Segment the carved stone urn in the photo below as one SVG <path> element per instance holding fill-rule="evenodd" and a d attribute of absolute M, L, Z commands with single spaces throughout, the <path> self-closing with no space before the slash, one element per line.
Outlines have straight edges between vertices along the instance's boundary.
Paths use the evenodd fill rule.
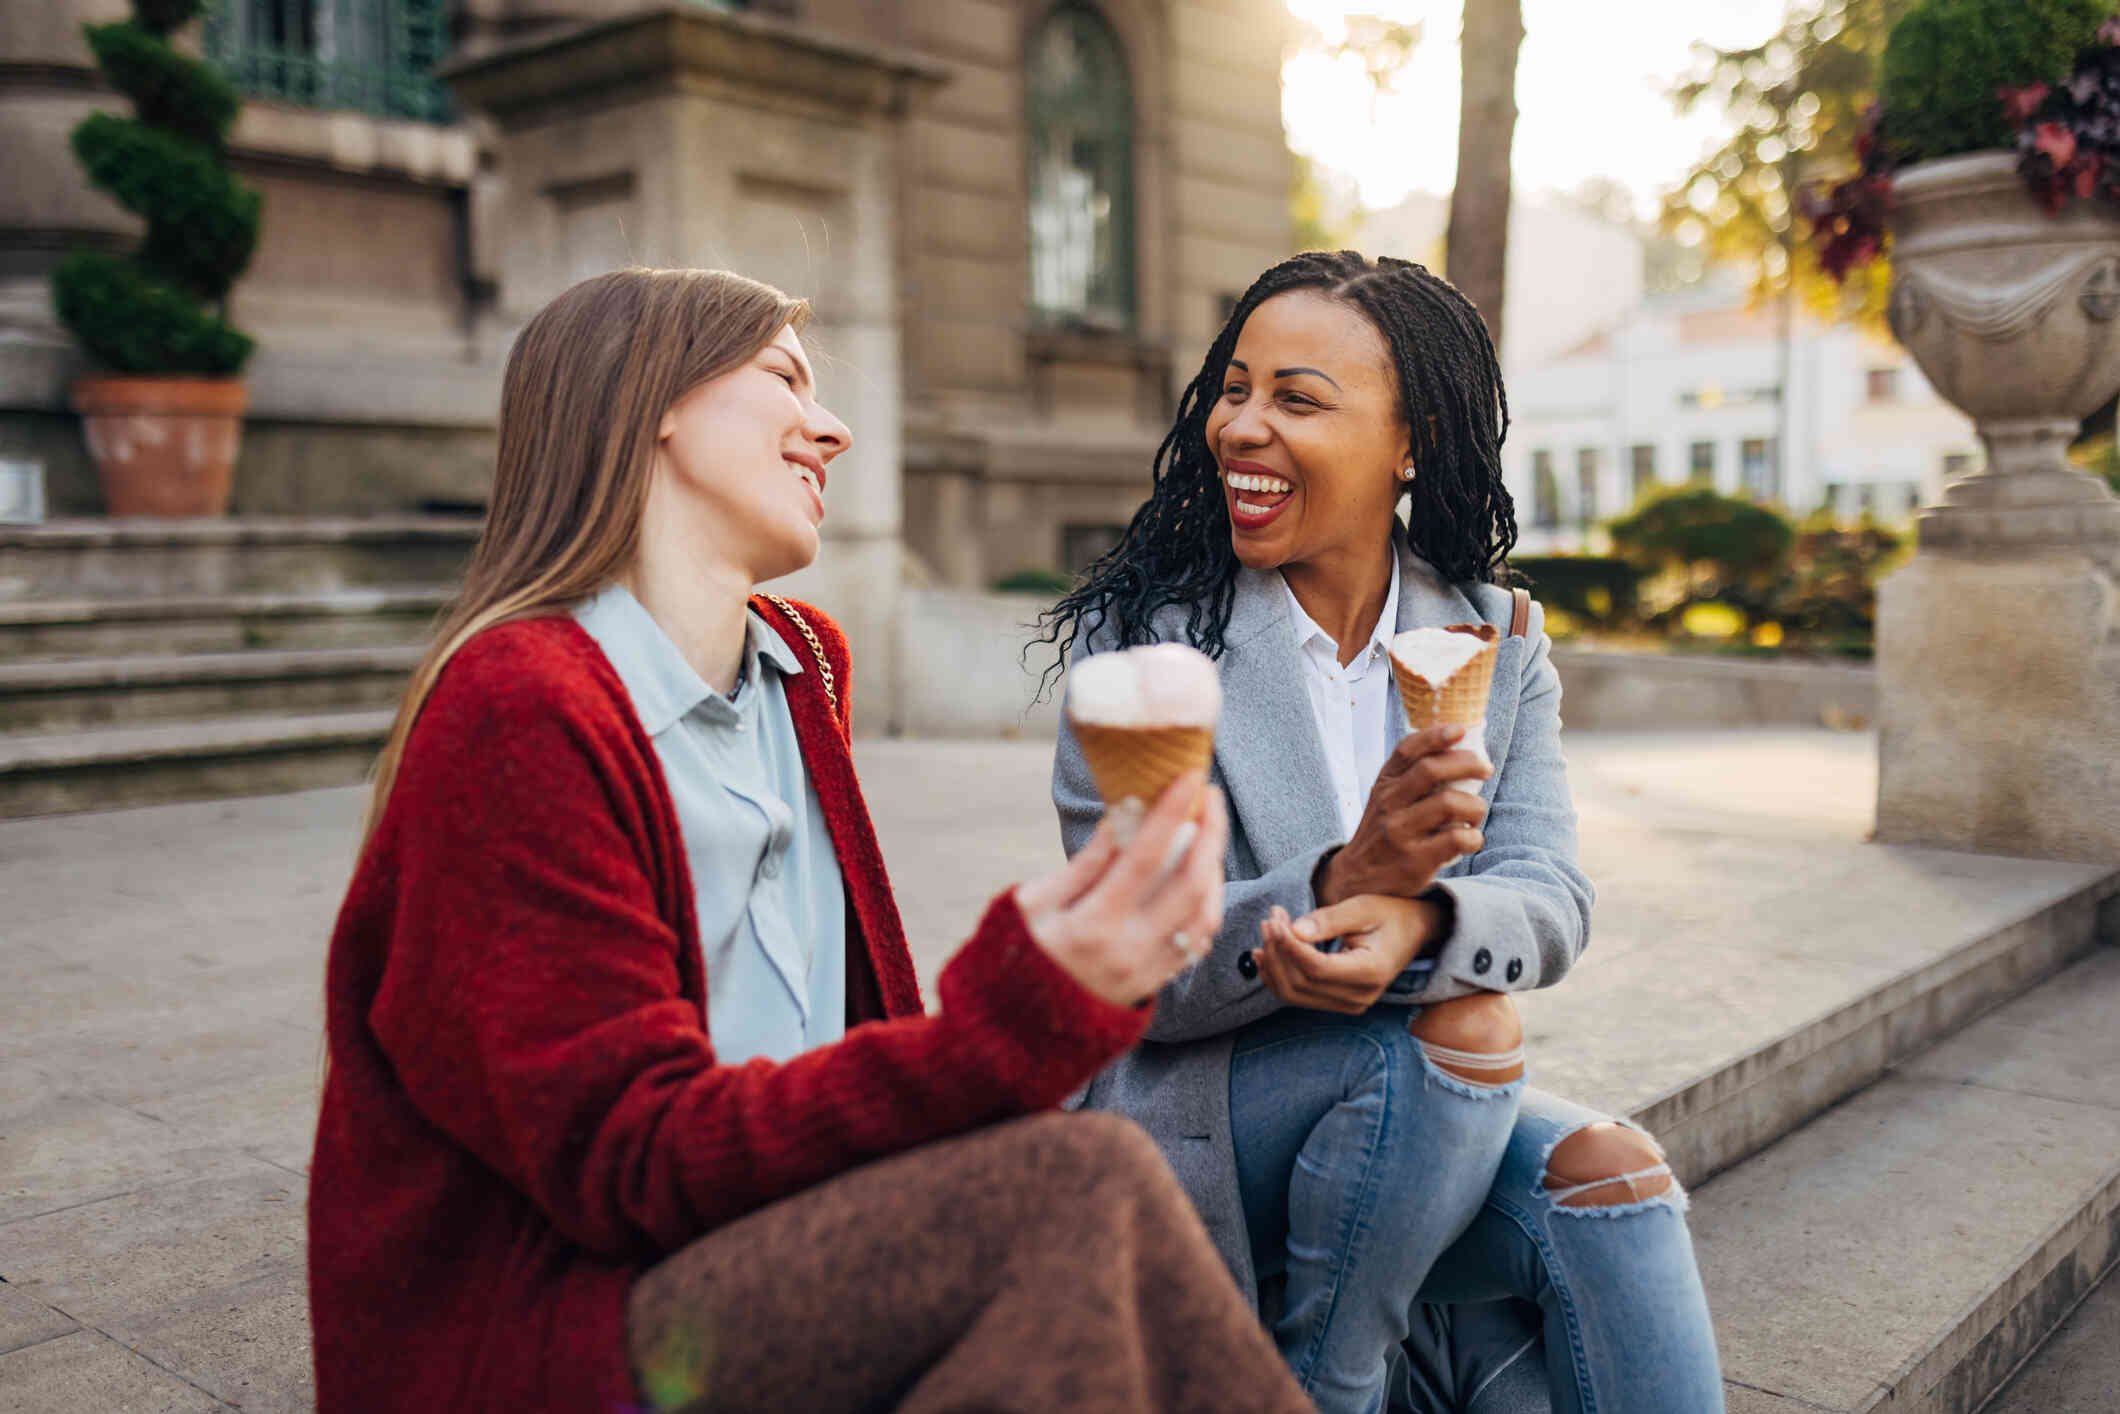
<path fill-rule="evenodd" d="M 1880 586 L 1878 599 L 1879 783 L 1876 838 L 1883 843 L 2120 864 L 2120 517 L 2120 502 L 2103 482 L 2072 469 L 2064 454 L 2082 419 L 2120 389 L 2120 210 L 2080 201 L 2053 217 L 2027 193 L 2011 152 L 1991 152 L 1920 164 L 1898 174 L 1891 327 L 1941 394 L 1972 417 L 1988 451 L 1988 468 L 1948 486 L 1943 503 L 1920 514 L 1914 558 Z"/>
<path fill-rule="evenodd" d="M 1921 518 L 1922 545 L 2095 545 L 2108 568 L 2120 571 L 2120 502 L 2104 484 L 2071 468 L 2064 455 L 2083 418 L 2120 391 L 2120 210 L 2082 200 L 2052 216 L 2027 192 L 2012 152 L 1984 152 L 1915 165 L 1896 177 L 1892 290 L 1888 310 L 1892 330 L 1940 393 L 1973 419 L 1989 455 L 1986 469 L 1947 488 L 1944 504 Z"/>

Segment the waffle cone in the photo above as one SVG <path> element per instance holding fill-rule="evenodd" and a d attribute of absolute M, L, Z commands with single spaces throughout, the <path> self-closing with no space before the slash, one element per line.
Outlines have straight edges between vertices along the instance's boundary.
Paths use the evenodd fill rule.
<path fill-rule="evenodd" d="M 1471 726 L 1485 717 L 1497 655 L 1499 632 L 1493 625 L 1450 625 L 1447 631 L 1471 634 L 1485 643 L 1484 650 L 1440 686 L 1405 667 L 1394 655 L 1392 663 L 1394 677 L 1410 729 L 1417 730 L 1443 724 Z"/>
<path fill-rule="evenodd" d="M 1150 807 L 1176 778 L 1190 769 L 1206 769 L 1212 757 L 1213 728 L 1192 725 L 1123 727 L 1074 721 L 1070 724 L 1104 802 L 1110 808 L 1131 797 Z"/>

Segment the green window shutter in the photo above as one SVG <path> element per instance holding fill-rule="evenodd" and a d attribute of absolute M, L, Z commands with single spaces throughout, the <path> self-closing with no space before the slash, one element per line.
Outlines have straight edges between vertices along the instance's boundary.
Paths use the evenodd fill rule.
<path fill-rule="evenodd" d="M 1033 30 L 1027 50 L 1026 72 L 1029 205 L 1033 313 L 1046 323 L 1131 328 L 1135 313 L 1133 95 L 1123 50 L 1111 26 L 1094 7 L 1079 0 L 1062 0 Z"/>
<path fill-rule="evenodd" d="M 448 0 L 211 0 L 204 36 L 206 57 L 241 90 L 254 96 L 325 109 L 349 109 L 387 117 L 446 123 L 452 116 L 449 95 L 433 75 L 449 48 Z"/>

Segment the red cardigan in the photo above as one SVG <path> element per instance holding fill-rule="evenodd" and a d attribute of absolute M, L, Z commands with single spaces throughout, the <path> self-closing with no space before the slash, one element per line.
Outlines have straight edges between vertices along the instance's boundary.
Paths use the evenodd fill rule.
<path fill-rule="evenodd" d="M 679 828 L 657 759 L 614 669 L 572 618 L 548 617 L 494 627 L 463 647 L 442 675 L 409 741 L 387 809 L 357 868 L 331 942 L 327 981 L 329 1067 L 310 1179 L 308 1263 L 320 1413 L 609 1411 L 640 1402 L 627 1363 L 623 1313 L 630 1284 L 648 1265 L 734 1218 L 879 1157 L 1056 1103 L 1139 1037 L 1149 1013 L 1104 1003 L 1076 986 L 1035 944 L 1009 894 L 1000 895 L 939 979 L 941 1013 L 927 1017 L 845 736 L 814 667 L 786 681 L 790 710 L 848 887 L 850 1022 L 846 1038 L 784 1063 L 718 1064 L 706 1026 L 706 980 Z M 846 641 L 826 617 L 803 606 L 846 697 Z M 808 645 L 775 608 L 754 602 L 807 662 Z"/>

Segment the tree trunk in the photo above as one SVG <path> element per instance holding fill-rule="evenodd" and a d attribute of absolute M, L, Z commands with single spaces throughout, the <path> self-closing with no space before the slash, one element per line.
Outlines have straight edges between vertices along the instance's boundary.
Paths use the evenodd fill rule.
<path fill-rule="evenodd" d="M 1514 92 L 1518 53 L 1524 33 L 1520 0 L 1465 0 L 1461 52 L 1462 90 L 1458 158 L 1446 240 L 1446 275 L 1478 308 L 1499 353 L 1502 337 L 1513 134 L 1518 112 Z"/>

